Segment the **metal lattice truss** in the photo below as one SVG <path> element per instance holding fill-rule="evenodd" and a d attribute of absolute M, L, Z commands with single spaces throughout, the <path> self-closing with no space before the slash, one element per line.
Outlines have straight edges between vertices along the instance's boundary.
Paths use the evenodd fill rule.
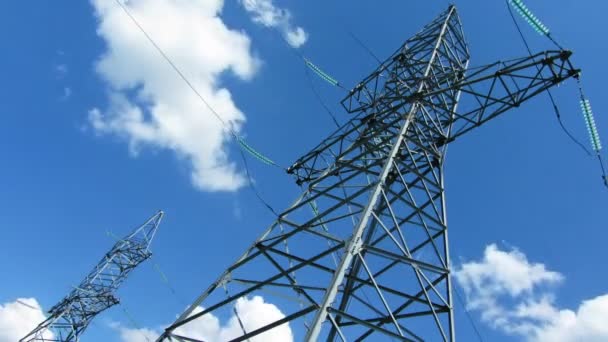
<path fill-rule="evenodd" d="M 282 213 L 260 238 L 168 328 L 158 341 L 204 341 L 201 337 L 187 334 L 188 328 L 212 314 L 220 318 L 235 314 L 243 333 L 231 341 L 244 341 L 288 322 L 297 340 L 355 341 L 388 339 L 406 341 L 454 341 L 449 252 L 442 166 L 448 143 L 457 137 L 578 73 L 569 62 L 570 51 L 548 51 L 529 57 L 468 69 L 469 54 L 456 8 L 452 6 L 408 41 L 353 90 L 342 102 L 353 118 L 288 169 L 304 191 L 293 205 Z M 260 295 L 281 309 L 286 317 L 263 326 L 250 329 L 242 322 L 235 305 L 238 300 Z M 461 96 L 468 96 L 472 109 L 456 109 Z"/>
<path fill-rule="evenodd" d="M 62 301 L 49 310 L 49 317 L 26 336 L 19 341 L 24 342 L 37 341 L 60 342 L 76 342 L 95 316 L 120 302 L 114 294 L 131 271 L 144 261 L 151 257 L 150 246 L 164 214 L 160 211 L 122 240 L 117 241 L 113 247 L 77 287 L 72 290 Z"/>

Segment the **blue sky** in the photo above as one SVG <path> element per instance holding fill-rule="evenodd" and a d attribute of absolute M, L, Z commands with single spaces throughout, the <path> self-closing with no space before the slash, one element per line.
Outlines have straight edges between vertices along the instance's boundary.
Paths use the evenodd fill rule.
<path fill-rule="evenodd" d="M 120 78 L 120 72 L 104 77 L 95 67 L 107 51 L 108 43 L 99 29 L 100 20 L 90 2 L 3 2 L 0 13 L 0 41 L 3 45 L 0 102 L 0 154 L 4 162 L 0 170 L 0 215 L 2 219 L 0 304 L 12 302 L 17 298 L 35 298 L 45 310 L 55 304 L 86 274 L 113 243 L 106 231 L 122 236 L 161 208 L 167 213 L 153 246 L 155 257 L 182 299 L 174 299 L 149 262 L 134 272 L 118 295 L 141 327 L 156 328 L 167 323 L 245 249 L 273 219 L 246 186 L 234 191 L 212 191 L 193 182 L 193 168 L 186 152 L 142 140 L 129 146 L 129 139 L 117 132 L 100 132 L 91 122 L 90 110 L 112 111 L 110 77 Z M 452 144 L 447 161 L 447 197 L 452 259 L 457 264 L 481 259 L 487 246 L 494 243 L 503 251 L 520 250 L 529 259 L 563 275 L 563 282 L 553 290 L 555 308 L 576 310 L 582 302 L 608 293 L 606 273 L 599 271 L 606 256 L 607 189 L 603 187 L 596 161 L 582 153 L 560 130 L 546 96 L 539 96 L 530 103 L 501 117 Z M 245 119 L 240 130 L 252 145 L 282 165 L 288 165 L 333 130 L 331 121 L 311 92 L 302 62 L 280 38 L 282 31 L 302 26 L 309 38 L 298 50 L 348 87 L 372 71 L 376 62 L 348 36 L 349 29 L 382 59 L 448 6 L 446 1 L 344 1 L 320 2 L 275 0 L 275 5 L 290 10 L 292 27 L 267 28 L 253 21 L 238 1 L 225 1 L 220 17 L 226 27 L 249 39 L 246 55 L 226 68 L 252 67 L 239 73 L 233 69 L 217 74 L 217 82 L 231 92 L 231 99 Z M 565 47 L 574 51 L 573 61 L 583 70 L 583 83 L 594 108 L 600 134 L 608 131 L 608 100 L 603 93 L 605 44 L 600 40 L 605 33 L 604 16 L 608 3 L 590 0 L 556 3 L 528 0 L 529 5 Z M 456 1 L 472 54 L 471 66 L 527 55 L 502 1 L 468 1 Z M 260 192 L 277 209 L 285 208 L 297 195 L 300 188 L 281 171 L 250 160 L 249 164 Z M 588 142 L 574 82 L 568 82 L 554 90 L 567 127 L 587 146 Z M 118 307 L 102 314 L 86 334 L 85 341 L 120 340 L 110 321 L 132 327 Z M 348 119 L 337 103 L 344 94 L 315 78 L 314 83 L 340 120 Z M 484 322 L 478 311 L 471 312 L 485 340 L 512 340 L 513 336 Z M 476 338 L 460 304 L 456 305 L 457 335 L 463 342 Z M 553 46 L 519 20 L 534 50 L 549 49 Z M 234 144 L 225 147 L 237 174 L 243 172 Z M 159 55 L 151 50 L 139 64 L 164 65 Z M 154 29 L 171 33 L 171 20 L 154 22 Z M 197 37 L 180 37 L 204 45 Z"/>

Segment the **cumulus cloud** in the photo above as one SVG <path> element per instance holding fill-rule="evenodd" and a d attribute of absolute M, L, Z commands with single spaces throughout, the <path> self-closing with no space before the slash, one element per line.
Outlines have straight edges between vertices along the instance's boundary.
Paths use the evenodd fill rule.
<path fill-rule="evenodd" d="M 121 341 L 128 342 L 147 342 L 154 341 L 158 338 L 160 334 L 156 331 L 149 329 L 144 328 L 136 329 L 131 329 L 123 326 L 117 323 L 112 323 L 111 327 L 117 330 L 119 334 Z"/>
<path fill-rule="evenodd" d="M 281 33 L 286 40 L 292 47 L 297 48 L 304 44 L 307 41 L 308 35 L 302 27 L 294 26 L 291 22 L 292 17 L 290 12 L 285 9 L 278 8 L 273 4 L 272 0 L 240 0 L 241 3 L 245 10 L 250 13 L 254 22 L 265 26 L 279 29 Z"/>
<path fill-rule="evenodd" d="M 46 319 L 46 318 L 37 300 L 33 298 L 19 298 L 13 302 L 9 302 L 4 304 L 0 304 L 0 342 L 13 342 L 17 341 L 33 330 L 37 325 Z M 46 332 L 43 336 L 50 340 L 53 336 L 50 332 Z"/>
<path fill-rule="evenodd" d="M 454 275 L 464 289 L 470 299 L 468 305 L 473 309 L 480 310 L 484 319 L 497 325 L 503 324 L 501 319 L 505 314 L 497 302 L 498 298 L 505 296 L 514 297 L 531 294 L 536 287 L 557 283 L 563 281 L 563 276 L 556 272 L 548 271 L 543 264 L 530 263 L 524 254 L 515 249 L 507 252 L 499 249 L 493 244 L 486 247 L 482 261 L 473 261 L 463 264 Z"/>
<path fill-rule="evenodd" d="M 533 341 L 541 341 L 572 342 L 576 341 L 599 342 L 608 340 L 608 326 L 606 323 L 608 320 L 608 294 L 584 301 L 576 312 L 569 310 L 561 310 L 555 314 L 547 324 L 536 332 Z"/>
<path fill-rule="evenodd" d="M 211 342 L 229 341 L 244 334 L 240 324 L 242 324 L 246 332 L 251 332 L 265 325 L 286 317 L 275 305 L 265 302 L 263 298 L 259 296 L 255 296 L 251 299 L 243 298 L 238 299 L 235 305 L 236 312 L 238 312 L 238 316 L 232 315 L 224 326 L 217 317 L 211 314 L 207 314 L 196 320 L 176 330 L 175 334 L 195 339 Z M 122 342 L 144 342 L 156 340 L 161 332 L 148 329 L 131 329 L 120 326 L 115 326 L 119 331 Z M 251 342 L 288 342 L 293 341 L 293 334 L 288 324 L 284 324 L 250 339 Z M 193 313 L 201 312 L 203 308 L 200 308 Z"/>
<path fill-rule="evenodd" d="M 455 278 L 465 291 L 467 298 L 467 308 L 480 312 L 482 320 L 496 329 L 531 342 L 551 341 L 558 342 L 593 341 L 608 341 L 608 327 L 605 323 L 608 319 L 608 294 L 583 301 L 576 311 L 558 308 L 555 303 L 554 286 L 564 280 L 563 274 L 549 270 L 542 263 L 530 263 L 525 255 L 516 249 L 503 251 L 493 244 L 486 247 L 482 260 L 463 263 L 455 272 Z"/>
<path fill-rule="evenodd" d="M 198 189 L 209 191 L 234 191 L 245 184 L 245 179 L 228 156 L 226 145 L 230 137 L 229 131 L 185 84 L 176 74 L 113 0 L 91 0 L 98 19 L 97 33 L 106 43 L 106 51 L 96 63 L 96 71 L 108 85 L 109 103 L 106 109 L 94 108 L 89 111 L 89 122 L 97 133 L 118 135 L 126 140 L 134 154 L 146 146 L 169 150 L 191 165 L 191 180 Z M 223 6 L 223 0 L 130 0 L 124 4 L 156 42 L 181 70 L 197 90 L 235 132 L 239 132 L 246 118 L 236 105 L 229 90 L 222 86 L 221 79 L 224 74 L 231 73 L 243 81 L 253 77 L 260 63 L 252 53 L 250 39 L 243 32 L 229 29 L 219 16 Z"/>

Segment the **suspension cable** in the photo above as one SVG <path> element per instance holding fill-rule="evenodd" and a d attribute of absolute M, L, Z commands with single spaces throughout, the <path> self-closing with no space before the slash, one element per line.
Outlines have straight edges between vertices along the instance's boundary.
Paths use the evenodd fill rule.
<path fill-rule="evenodd" d="M 579 141 L 573 136 L 565 126 L 562 120 L 560 112 L 555 100 L 550 90 L 549 89 L 545 90 L 548 95 L 552 105 L 555 114 L 559 124 L 564 133 L 576 144 L 588 155 L 591 156 L 591 154 L 587 148 Z M 533 55 L 530 47 L 520 26 L 515 17 L 510 5 L 510 0 L 505 0 L 506 4 L 512 20 L 517 30 L 522 41 L 525 46 L 528 53 L 531 57 Z M 539 68 L 537 65 L 537 69 Z"/>

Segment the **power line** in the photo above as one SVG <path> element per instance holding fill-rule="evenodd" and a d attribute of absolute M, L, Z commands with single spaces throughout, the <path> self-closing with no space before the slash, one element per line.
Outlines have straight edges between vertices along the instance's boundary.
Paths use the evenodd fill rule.
<path fill-rule="evenodd" d="M 127 309 L 124 303 L 120 303 L 122 311 L 125 316 L 129 321 L 131 326 L 138 332 L 139 332 L 142 337 L 144 337 L 147 342 L 151 342 L 146 333 L 142 330 L 142 326 L 138 324 L 134 317 Z"/>
<path fill-rule="evenodd" d="M 352 39 L 361 47 L 373 58 L 377 61 L 380 66 L 383 62 L 375 55 L 371 49 L 350 30 L 347 30 L 347 32 Z"/>
<path fill-rule="evenodd" d="M 174 297 L 179 303 L 181 305 L 187 306 L 187 302 L 180 296 L 178 294 L 176 290 L 172 285 L 169 279 L 166 275 L 162 270 L 160 266 L 153 257 L 151 257 L 155 271 L 159 274 L 161 280 L 169 290 Z"/>
<path fill-rule="evenodd" d="M 139 29 L 149 42 L 184 82 L 200 100 L 222 124 L 230 133 L 239 146 L 239 151 L 242 158 L 250 187 L 259 201 L 276 215 L 274 209 L 263 199 L 258 191 L 254 186 L 248 164 L 242 150 L 244 149 L 250 154 L 265 163 L 279 168 L 285 170 L 285 168 L 277 164 L 273 161 L 254 149 L 243 140 L 237 133 L 232 126 L 227 123 L 210 104 L 194 86 L 180 69 L 147 32 L 135 17 L 123 3 L 119 0 L 114 0 L 118 5 L 134 24 Z"/>
<path fill-rule="evenodd" d="M 595 126 L 595 122 L 589 101 L 585 95 L 579 75 L 577 78 L 577 83 L 584 117 L 589 133 L 591 141 L 592 146 L 596 154 L 601 169 L 602 175 L 602 179 L 604 184 L 608 189 L 608 177 L 606 174 L 606 170 L 601 154 L 601 144 L 600 140 L 599 135 Z"/>
<path fill-rule="evenodd" d="M 21 305 L 33 310 L 37 311 L 40 309 L 38 308 L 37 308 L 22 301 L 18 299 L 17 298 L 16 302 Z"/>
<path fill-rule="evenodd" d="M 592 155 L 587 148 L 572 135 L 566 128 L 561 119 L 561 115 L 551 92 L 547 89 L 547 93 L 549 96 L 559 123 L 562 129 L 570 138 L 573 141 L 578 145 L 590 156 Z M 529 45 L 514 15 L 508 0 L 506 0 L 506 4 L 513 22 L 514 23 L 521 38 L 530 56 L 533 56 Z M 608 178 L 602 157 L 598 148 L 596 155 L 600 166 L 602 175 L 601 176 L 604 184 L 608 189 Z M 580 75 L 576 77 L 581 100 L 585 100 L 585 98 L 580 79 Z M 548 32 L 543 35 L 548 37 L 558 48 L 563 49 L 552 37 Z"/>
<path fill-rule="evenodd" d="M 271 30 L 276 33 L 283 42 L 294 55 L 299 59 L 303 61 L 305 66 L 315 72 L 318 76 L 334 86 L 339 88 L 348 93 L 350 91 L 345 88 L 342 84 L 333 77 L 326 73 L 314 64 L 296 48 L 293 47 L 281 34 L 277 29 Z"/>
<path fill-rule="evenodd" d="M 508 0 L 509 4 L 510 4 L 516 9 L 523 19 L 527 21 L 530 26 L 541 35 L 546 37 L 557 47 L 561 50 L 563 50 L 562 46 L 552 37 L 549 29 L 543 24 L 541 20 L 537 18 L 523 2 L 522 0 Z"/>
<path fill-rule="evenodd" d="M 315 86 L 312 78 L 310 74 L 310 70 L 314 71 L 322 78 L 333 85 L 347 91 L 341 84 L 332 77 L 320 71 L 327 76 L 336 83 L 330 81 L 317 72 L 311 65 L 314 66 L 298 49 L 291 46 L 291 45 L 283 36 L 277 29 L 271 29 L 287 47 L 290 52 L 294 54 L 294 56 L 304 62 L 304 69 L 308 84 L 315 98 L 329 116 L 333 123 L 339 128 L 340 126 L 336 116 L 323 99 L 318 90 Z M 321 70 L 317 68 L 317 70 Z"/>
<path fill-rule="evenodd" d="M 329 108 L 314 85 L 314 83 L 310 75 L 309 69 L 304 67 L 306 76 L 310 87 L 315 97 L 328 114 L 335 125 L 339 128 L 340 126 L 339 122 L 337 121 L 336 117 L 333 113 Z"/>
<path fill-rule="evenodd" d="M 159 53 L 178 75 L 186 84 L 197 96 L 214 115 L 226 128 L 228 128 L 233 135 L 236 134 L 231 126 L 227 125 L 225 121 L 204 98 L 192 84 L 188 79 L 177 66 L 152 38 L 122 2 L 121 0 L 115 0 L 115 1 L 125 13 L 144 35 L 147 39 Z"/>
<path fill-rule="evenodd" d="M 209 110 L 221 123 L 230 133 L 239 145 L 244 148 L 250 153 L 256 157 L 271 165 L 281 168 L 279 165 L 255 150 L 250 146 L 244 143 L 244 141 L 231 126 L 218 113 L 194 86 L 180 69 L 147 32 L 125 5 L 123 4 L 121 0 L 115 0 L 115 1 L 151 44 L 176 73 L 192 91 Z"/>
<path fill-rule="evenodd" d="M 261 195 L 257 188 L 254 184 L 248 164 L 245 156 L 242 150 L 239 150 L 240 155 L 242 160 L 245 167 L 246 174 L 248 181 L 249 186 L 252 191 L 256 197 L 259 201 L 261 203 L 272 213 L 277 217 L 279 217 L 279 215 L 274 209 Z"/>
<path fill-rule="evenodd" d="M 310 75 L 310 70 L 312 70 L 316 73 L 323 79 L 331 84 L 340 88 L 346 91 L 349 91 L 332 77 L 323 72 L 317 67 L 307 58 L 295 48 L 293 48 L 289 42 L 284 38 L 278 30 L 273 30 L 285 44 L 288 48 L 296 57 L 304 62 L 305 67 L 304 67 L 309 87 L 310 87 L 317 101 L 322 106 L 336 126 L 339 128 L 340 125 L 336 118 L 336 115 L 331 111 L 326 103 L 321 96 L 320 93 L 314 85 L 314 83 Z M 383 64 L 378 57 L 358 38 L 355 35 L 351 30 L 347 30 L 349 36 L 380 64 Z"/>
<path fill-rule="evenodd" d="M 372 73 L 370 82 L 379 82 L 379 87 L 371 87 L 369 97 L 376 99 L 375 107 L 383 109 L 371 120 L 361 120 L 362 115 L 369 115 L 369 108 L 357 105 L 355 98 L 367 95 L 354 90 L 345 101 L 353 99 L 352 115 L 342 130 L 332 133 L 291 167 L 304 191 L 295 203 L 281 214 L 264 233 L 262 244 L 258 240 L 214 282 L 202 292 L 187 310 L 161 335 L 160 341 L 191 338 L 181 335 L 179 330 L 210 314 L 227 314 L 236 299 L 259 295 L 263 288 L 273 287 L 302 294 L 305 306 L 285 305 L 284 318 L 270 321 L 256 330 L 242 333 L 240 340 L 251 338 L 283 324 L 302 324 L 307 339 L 351 339 L 370 339 L 391 336 L 404 340 L 423 340 L 413 329 L 433 340 L 450 340 L 454 335 L 453 316 L 455 311 L 448 276 L 433 282 L 433 293 L 426 284 L 431 281 L 418 269 L 437 270 L 450 275 L 448 248 L 437 248 L 435 241 L 448 245 L 445 194 L 442 163 L 446 148 L 436 149 L 449 143 L 437 136 L 462 135 L 505 112 L 521 105 L 519 101 L 500 101 L 509 96 L 526 100 L 537 95 L 539 87 L 557 85 L 554 81 L 571 77 L 573 69 L 567 54 L 549 50 L 545 59 L 529 57 L 505 63 L 494 63 L 452 87 L 442 82 L 440 74 L 466 73 L 469 57 L 467 46 L 456 9 L 452 6 L 402 45 L 399 50 L 416 43 L 420 58 L 387 59 L 397 79 L 408 78 L 408 87 L 404 87 L 402 96 L 383 96 L 394 84 L 383 84 L 385 64 Z M 458 132 L 454 133 L 448 126 L 418 125 L 412 128 L 411 122 L 431 122 L 459 104 L 460 96 L 450 96 L 464 84 L 476 85 L 488 92 L 472 94 L 480 102 L 478 108 L 459 119 Z M 425 240 L 412 239 L 400 229 L 410 222 L 427 230 Z M 501 86 L 496 93 L 491 85 L 505 77 L 513 79 L 516 74 L 517 93 Z M 426 250 L 435 255 L 418 262 L 411 258 L 396 261 L 391 255 L 410 255 Z M 415 193 L 408 199 L 400 191 L 427 182 L 426 193 Z M 464 63 L 440 64 L 442 49 L 454 52 L 454 58 Z M 385 277 L 403 267 L 412 267 L 415 274 L 403 278 Z M 539 74 L 535 66 L 541 63 L 557 70 L 551 79 Z M 424 207 L 427 196 L 437 204 L 427 217 L 416 216 Z M 412 172 L 404 177 L 400 171 L 417 162 L 429 173 Z M 449 300 L 449 307 L 437 311 L 431 296 Z M 364 288 L 376 290 L 377 300 L 365 299 Z M 425 105 L 441 94 L 451 94 L 432 106 Z M 340 231 L 326 233 L 323 224 L 335 225 Z M 340 253 L 340 260 L 332 265 L 332 253 Z M 207 307 L 206 312 L 192 313 L 200 305 Z M 411 144 L 409 132 L 421 138 Z M 228 287 L 232 295 L 223 295 L 222 287 Z M 296 272 L 305 276 L 297 279 L 291 275 Z M 281 245 L 288 246 L 292 249 L 281 252 Z M 435 154 L 437 158 L 419 158 Z M 407 315 L 413 308 L 417 315 Z M 366 320 L 352 320 L 363 315 Z M 283 224 L 290 226 L 286 231 L 281 228 Z M 410 300 L 425 296 L 427 300 Z M 351 305 L 357 299 L 362 305 Z M 359 276 L 365 271 L 370 277 Z M 252 272 L 252 267 L 263 272 Z"/>
<path fill-rule="evenodd" d="M 605 168 L 603 160 L 600 154 L 598 152 L 597 156 L 601 169 L 602 174 L 602 178 L 605 186 L 608 188 L 608 177 L 606 173 L 606 168 Z"/>
<path fill-rule="evenodd" d="M 571 134 L 562 121 L 560 112 L 555 100 L 550 90 L 548 88 L 546 91 L 549 97 L 559 124 L 564 133 L 588 155 L 591 156 L 591 154 L 587 148 Z M 505 0 L 506 5 L 510 14 L 512 20 L 518 32 L 521 39 L 524 44 L 529 55 L 531 56 L 533 55 L 530 47 L 521 28 L 516 19 L 510 5 L 508 0 Z M 552 40 L 552 37 L 547 36 Z M 559 45 L 557 46 L 561 49 Z"/>
<path fill-rule="evenodd" d="M 459 289 L 458 290 L 457 286 L 452 287 L 457 296 L 456 296 L 458 300 L 466 314 L 466 316 L 479 340 L 479 341 L 483 342 L 484 340 L 481 334 L 476 325 L 475 321 L 467 307 L 463 297 L 462 296 Z"/>

